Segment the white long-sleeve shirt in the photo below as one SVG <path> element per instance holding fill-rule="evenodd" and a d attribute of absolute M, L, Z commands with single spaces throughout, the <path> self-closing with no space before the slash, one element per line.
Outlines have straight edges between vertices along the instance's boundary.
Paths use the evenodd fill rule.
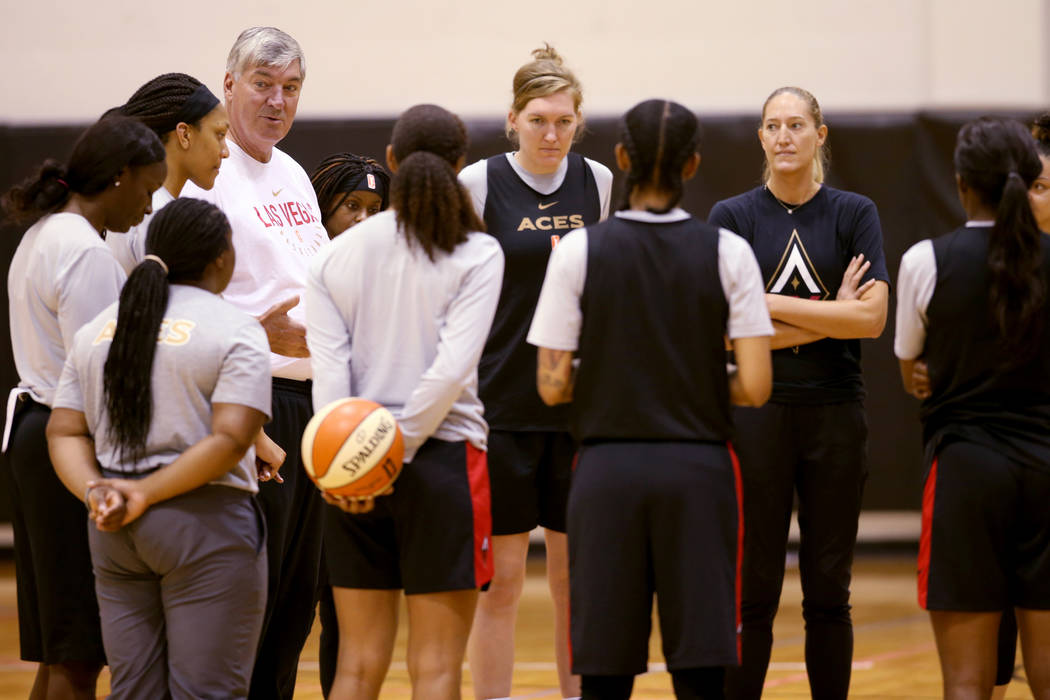
<path fill-rule="evenodd" d="M 388 407 L 398 420 L 404 438 L 406 463 L 429 436 L 450 441 L 465 440 L 484 450 L 487 443 L 487 427 L 477 389 L 477 366 L 494 316 L 502 283 L 503 255 L 497 240 L 483 233 L 473 233 L 450 254 L 438 252 L 434 262 L 398 228 L 393 210 L 372 216 L 322 249 L 311 263 L 306 286 L 307 341 L 313 362 L 313 402 L 315 411 L 334 400 L 351 396 L 365 397 Z"/>

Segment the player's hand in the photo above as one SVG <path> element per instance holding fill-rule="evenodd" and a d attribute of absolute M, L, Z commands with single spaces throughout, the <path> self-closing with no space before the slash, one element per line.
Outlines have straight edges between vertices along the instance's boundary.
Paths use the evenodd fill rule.
<path fill-rule="evenodd" d="M 352 514 L 364 514 L 372 511 L 375 506 L 375 498 L 385 496 L 393 493 L 393 485 L 389 485 L 385 490 L 374 496 L 356 498 L 336 495 L 322 491 L 322 497 L 328 503 L 339 508 L 345 512 Z"/>
<path fill-rule="evenodd" d="M 94 484 L 88 486 L 87 497 L 87 504 L 90 519 L 94 522 L 98 530 L 105 532 L 113 532 L 119 530 L 125 514 L 125 502 L 122 494 L 116 489 L 103 485 Z"/>
<path fill-rule="evenodd" d="M 912 394 L 918 398 L 924 400 L 930 396 L 931 391 L 928 364 L 922 360 L 916 360 L 913 365 L 912 370 Z"/>
<path fill-rule="evenodd" d="M 143 514 L 150 506 L 150 502 L 146 493 L 143 489 L 140 481 L 128 479 L 100 479 L 88 482 L 89 494 L 89 499 L 93 499 L 95 490 L 116 491 L 123 501 L 122 507 L 118 501 L 113 501 L 113 510 L 100 510 L 99 514 L 108 531 L 115 531 L 135 520 Z M 96 527 L 100 521 L 96 517 Z"/>
<path fill-rule="evenodd" d="M 288 315 L 288 311 L 299 304 L 299 295 L 291 297 L 272 306 L 258 318 L 265 331 L 269 342 L 271 352 L 285 356 L 299 358 L 309 357 L 309 353 L 306 343 L 306 331 L 305 326 L 295 321 Z"/>
<path fill-rule="evenodd" d="M 287 453 L 261 430 L 255 442 L 257 477 L 260 482 L 274 480 L 280 484 L 284 481 L 279 472 Z"/>
<path fill-rule="evenodd" d="M 871 263 L 865 259 L 863 253 L 853 257 L 844 272 L 841 284 L 836 295 L 836 300 L 851 300 L 858 299 L 875 284 L 876 280 L 873 278 L 861 284 L 862 279 L 869 269 Z"/>

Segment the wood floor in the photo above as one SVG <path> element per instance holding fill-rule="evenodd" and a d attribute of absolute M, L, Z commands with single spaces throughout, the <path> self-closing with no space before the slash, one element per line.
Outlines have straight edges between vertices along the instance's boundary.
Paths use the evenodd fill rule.
<path fill-rule="evenodd" d="M 926 615 L 918 609 L 915 599 L 914 557 L 901 555 L 859 557 L 854 570 L 853 602 L 855 647 L 851 692 L 853 698 L 940 698 L 940 678 L 932 635 Z M 515 698 L 559 698 L 549 639 L 551 635 L 551 610 L 542 573 L 542 559 L 530 560 L 530 571 L 521 606 L 517 636 L 517 661 L 513 691 Z M 767 678 L 765 698 L 804 698 L 809 696 L 803 661 L 803 639 L 800 607 L 801 595 L 797 571 L 791 568 L 786 581 L 782 605 L 775 627 L 775 642 L 771 668 Z M 0 698 L 27 698 L 35 667 L 18 660 L 14 569 L 9 561 L 0 562 Z M 658 634 L 651 644 L 651 671 L 637 680 L 634 698 L 672 698 L 669 676 L 662 670 Z M 321 698 L 317 667 L 317 626 L 301 659 L 296 699 L 317 700 Z M 404 629 L 382 697 L 397 699 L 410 697 L 404 661 Z M 1031 698 L 1020 670 L 1006 697 Z M 472 698 L 469 672 L 464 672 L 464 697 Z M 107 689 L 105 675 L 98 694 L 103 697 Z"/>

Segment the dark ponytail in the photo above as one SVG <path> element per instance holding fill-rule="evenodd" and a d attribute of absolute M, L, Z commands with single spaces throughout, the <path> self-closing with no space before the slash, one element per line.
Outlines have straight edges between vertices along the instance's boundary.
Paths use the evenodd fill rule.
<path fill-rule="evenodd" d="M 111 115 L 103 118 L 87 129 L 76 141 L 67 166 L 53 160 L 45 161 L 38 173 L 11 189 L 3 196 L 2 205 L 7 217 L 13 222 L 21 224 L 29 223 L 64 206 L 72 194 L 89 196 L 97 195 L 110 186 L 125 167 L 142 166 L 164 161 L 166 151 L 157 136 L 148 128 L 136 120 L 118 115 Z"/>
<path fill-rule="evenodd" d="M 152 368 L 159 333 L 167 307 L 170 283 L 200 281 L 206 267 L 228 249 L 230 226 L 225 215 L 213 205 L 197 199 L 179 198 L 162 208 L 150 221 L 146 242 L 146 253 L 160 258 L 164 264 L 148 258 L 134 268 L 120 295 L 116 327 L 103 372 L 104 399 L 110 423 L 108 436 L 118 447 L 121 462 L 134 463 L 144 456 L 152 415 Z"/>
<path fill-rule="evenodd" d="M 426 151 L 419 151 L 408 156 L 400 163 L 392 184 L 391 201 L 396 213 L 398 223 L 404 230 L 410 242 L 420 245 L 431 260 L 435 260 L 436 251 L 452 252 L 458 244 L 466 241 L 469 232 L 485 230 L 475 211 L 470 195 L 459 182 L 453 169 L 444 159 Z"/>
<path fill-rule="evenodd" d="M 701 133 L 699 122 L 693 113 L 676 102 L 652 99 L 639 103 L 625 114 L 621 124 L 620 141 L 629 156 L 631 167 L 628 173 L 620 206 L 621 210 L 630 208 L 630 197 L 635 188 L 651 188 L 669 194 L 668 206 L 658 210 L 650 209 L 653 213 L 665 213 L 677 205 L 683 194 L 682 169 L 690 157 L 699 150 Z"/>
<path fill-rule="evenodd" d="M 1014 366 L 1030 360 L 1043 331 L 1047 284 L 1043 272 L 1042 237 L 1033 215 L 1028 197 L 1028 189 L 1043 168 L 1032 139 L 1021 124 L 1010 120 L 994 118 L 982 118 L 964 125 L 959 133 L 954 156 L 955 169 L 961 180 L 988 206 L 996 209 L 995 221 L 990 233 L 988 253 L 989 295 L 991 310 L 1003 350 Z"/>

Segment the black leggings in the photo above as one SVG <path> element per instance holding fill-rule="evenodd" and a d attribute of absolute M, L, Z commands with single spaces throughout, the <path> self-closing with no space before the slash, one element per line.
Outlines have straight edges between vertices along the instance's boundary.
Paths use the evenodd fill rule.
<path fill-rule="evenodd" d="M 724 667 L 706 667 L 679 670 L 671 672 L 675 697 L 679 700 L 721 700 L 725 697 L 723 691 L 725 672 Z M 600 676 L 594 675 L 584 675 L 581 679 L 582 700 L 626 700 L 630 698 L 635 677 L 631 675 Z"/>
<path fill-rule="evenodd" d="M 735 409 L 736 443 L 744 484 L 745 542 L 742 584 L 742 664 L 727 671 L 726 695 L 733 700 L 758 700 L 761 696 L 772 647 L 772 623 L 777 612 L 784 575 L 786 548 L 794 494 L 798 494 L 801 537 L 799 560 L 806 634 L 805 653 L 812 697 L 816 700 L 846 700 L 850 681 L 853 639 L 849 600 L 852 563 L 866 467 L 866 419 L 861 401 L 827 405 L 770 404 L 758 409 Z"/>

